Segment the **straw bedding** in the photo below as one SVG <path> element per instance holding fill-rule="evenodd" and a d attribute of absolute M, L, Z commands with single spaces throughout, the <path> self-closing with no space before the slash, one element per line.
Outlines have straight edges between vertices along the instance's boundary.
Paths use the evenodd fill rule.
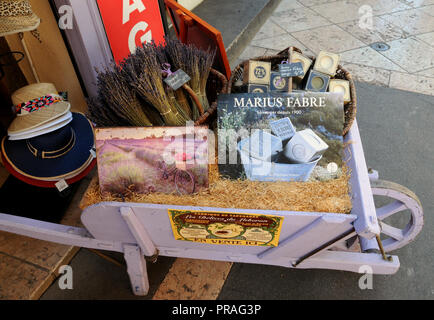
<path fill-rule="evenodd" d="M 280 210 L 310 212 L 327 212 L 349 214 L 352 208 L 349 186 L 350 171 L 346 168 L 340 178 L 328 181 L 302 182 L 273 182 L 233 181 L 219 178 L 217 165 L 210 165 L 210 171 L 209 175 L 210 183 L 209 189 L 194 195 L 182 196 L 175 194 L 169 195 L 156 193 L 152 194 L 137 194 L 133 192 L 128 192 L 124 195 L 102 195 L 99 189 L 98 179 L 93 180 L 80 204 L 81 210 L 96 203 L 109 201 L 143 203 L 194 206 L 267 210 Z"/>

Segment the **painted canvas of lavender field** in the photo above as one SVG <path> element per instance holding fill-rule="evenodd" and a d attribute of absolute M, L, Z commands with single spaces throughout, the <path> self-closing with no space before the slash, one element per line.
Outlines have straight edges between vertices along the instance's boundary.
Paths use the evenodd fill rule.
<path fill-rule="evenodd" d="M 193 131 L 188 133 L 186 127 L 142 127 L 140 128 L 110 128 L 96 129 L 96 145 L 99 181 L 102 193 L 110 193 L 118 195 L 123 195 L 129 192 L 141 193 L 192 194 L 208 187 L 208 150 L 207 127 L 187 128 Z"/>

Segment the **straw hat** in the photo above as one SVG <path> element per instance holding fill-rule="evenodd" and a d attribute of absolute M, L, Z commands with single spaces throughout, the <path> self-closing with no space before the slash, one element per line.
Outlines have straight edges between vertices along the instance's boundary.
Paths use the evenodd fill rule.
<path fill-rule="evenodd" d="M 40 22 L 40 18 L 33 13 L 31 6 L 28 0 L 0 0 L 0 37 L 16 33 L 35 30 L 39 26 Z"/>
<path fill-rule="evenodd" d="M 73 117 L 72 113 L 69 112 L 64 115 L 59 117 L 54 120 L 49 122 L 34 129 L 29 130 L 23 133 L 9 135 L 9 140 L 14 141 L 19 140 L 23 140 L 28 139 L 42 135 L 55 131 L 67 125 L 72 121 Z"/>
<path fill-rule="evenodd" d="M 54 85 L 49 83 L 37 83 L 21 88 L 12 94 L 12 101 L 17 110 L 17 116 L 8 128 L 8 135 L 14 135 L 24 133 L 56 119 L 68 113 L 70 109 L 70 103 L 63 101 L 58 101 L 61 99 Z M 20 105 L 26 105 L 30 103 L 32 102 L 38 106 L 35 110 L 28 111 L 20 107 Z M 41 99 L 42 97 L 47 97 L 51 95 L 58 102 L 50 103 L 46 102 L 47 99 Z M 40 99 L 36 102 L 37 99 Z"/>

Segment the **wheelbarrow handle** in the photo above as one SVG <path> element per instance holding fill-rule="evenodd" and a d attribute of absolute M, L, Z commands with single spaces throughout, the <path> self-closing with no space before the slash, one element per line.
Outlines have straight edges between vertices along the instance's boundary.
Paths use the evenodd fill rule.
<path fill-rule="evenodd" d="M 36 239 L 58 243 L 62 244 L 94 249 L 124 252 L 122 243 L 107 240 L 101 241 L 92 237 L 85 228 L 81 228 L 52 223 L 0 213 L 0 231 L 8 232 Z"/>

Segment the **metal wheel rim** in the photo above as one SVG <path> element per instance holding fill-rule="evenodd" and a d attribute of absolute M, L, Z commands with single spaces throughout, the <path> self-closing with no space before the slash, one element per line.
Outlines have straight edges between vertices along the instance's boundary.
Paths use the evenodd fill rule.
<path fill-rule="evenodd" d="M 190 172 L 181 170 L 177 170 L 175 177 L 175 185 L 177 190 L 179 194 L 189 194 L 194 193 L 195 185 L 194 177 Z M 189 189 L 185 188 L 183 189 L 188 191 L 187 192 L 183 192 L 182 189 L 182 185 L 185 184 L 180 182 L 180 181 L 183 177 L 181 176 L 185 175 L 189 178 L 191 182 L 188 182 L 189 185 L 188 188 Z M 191 188 L 191 192 L 190 190 Z"/>

